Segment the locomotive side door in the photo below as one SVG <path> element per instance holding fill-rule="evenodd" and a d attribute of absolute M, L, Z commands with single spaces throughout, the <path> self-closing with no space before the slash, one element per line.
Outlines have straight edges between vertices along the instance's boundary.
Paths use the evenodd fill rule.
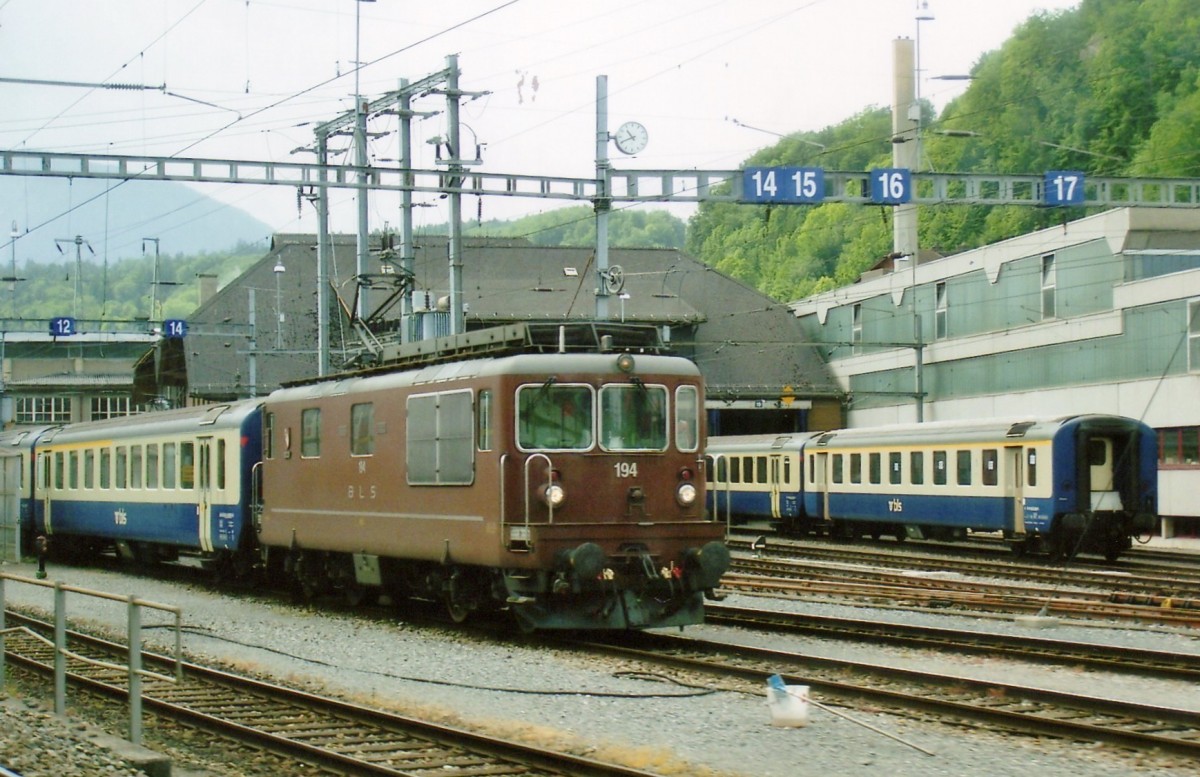
<path fill-rule="evenodd" d="M 211 525 L 212 485 L 213 475 L 212 471 L 214 438 L 210 436 L 204 436 L 197 439 L 196 486 L 199 543 L 202 550 L 207 551 L 213 550 Z"/>
<path fill-rule="evenodd" d="M 1024 448 L 1020 446 L 1010 446 L 1005 448 L 1005 467 L 1006 473 L 1003 480 L 1005 501 L 1010 505 L 1012 531 L 1015 536 L 1019 537 L 1025 534 L 1024 478 L 1023 474 Z"/>

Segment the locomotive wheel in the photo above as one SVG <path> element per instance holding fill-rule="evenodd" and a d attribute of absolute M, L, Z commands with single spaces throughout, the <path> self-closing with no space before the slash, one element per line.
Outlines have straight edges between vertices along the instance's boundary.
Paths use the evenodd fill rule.
<path fill-rule="evenodd" d="M 460 601 L 455 600 L 452 594 L 447 594 L 445 600 L 447 611 L 452 621 L 456 624 L 462 624 L 467 620 L 471 612 L 471 608 L 464 603 Z"/>

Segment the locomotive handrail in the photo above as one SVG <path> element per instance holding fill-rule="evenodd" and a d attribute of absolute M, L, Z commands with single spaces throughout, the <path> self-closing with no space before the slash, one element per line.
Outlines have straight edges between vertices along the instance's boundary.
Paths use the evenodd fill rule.
<path fill-rule="evenodd" d="M 537 459 L 544 459 L 546 463 L 546 487 L 552 486 L 552 462 L 548 455 L 541 453 L 535 453 L 526 458 L 523 468 L 524 472 L 525 500 L 525 524 L 529 526 L 531 514 L 531 505 L 530 494 L 531 490 L 530 475 L 531 462 Z M 554 510 L 553 505 L 548 499 L 547 504 L 549 513 L 548 522 L 552 524 Z"/>

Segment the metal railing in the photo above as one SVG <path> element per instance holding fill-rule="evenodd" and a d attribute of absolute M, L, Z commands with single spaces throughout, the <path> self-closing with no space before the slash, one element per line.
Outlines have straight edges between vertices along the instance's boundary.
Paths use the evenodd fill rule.
<path fill-rule="evenodd" d="M 6 633 L 22 632 L 54 648 L 54 683 L 55 693 L 54 708 L 57 715 L 65 715 L 66 697 L 66 663 L 68 658 L 95 666 L 127 672 L 130 713 L 129 740 L 137 745 L 142 743 L 142 679 L 148 677 L 168 682 L 182 681 L 181 608 L 141 599 L 131 595 L 125 596 L 68 585 L 58 581 L 47 581 L 0 572 L 0 688 L 6 681 L 6 670 L 4 654 Z M 68 650 L 66 628 L 66 596 L 67 592 L 127 604 L 128 658 L 124 666 L 90 658 Z M 5 581 L 54 589 L 54 641 L 25 627 L 6 628 L 5 620 Z M 145 670 L 142 666 L 142 633 L 141 618 L 143 607 L 173 614 L 175 638 L 174 658 L 175 672 L 173 677 Z"/>

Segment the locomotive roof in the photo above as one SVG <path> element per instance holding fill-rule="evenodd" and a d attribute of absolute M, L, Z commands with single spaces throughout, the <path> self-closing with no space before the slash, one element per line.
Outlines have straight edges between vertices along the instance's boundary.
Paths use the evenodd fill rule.
<path fill-rule="evenodd" d="M 1120 430 L 1145 427 L 1139 420 L 1114 415 L 1093 414 L 1050 418 L 1032 417 L 1025 418 L 956 420 L 857 428 L 798 434 L 710 437 L 708 451 L 735 452 L 776 448 L 791 449 L 807 444 L 832 448 L 845 444 L 861 445 L 866 444 L 927 444 L 939 442 L 977 442 L 1009 440 L 1042 440 L 1051 438 L 1064 427 L 1075 426 L 1086 428 Z"/>
<path fill-rule="evenodd" d="M 115 437 L 136 437 L 146 433 L 160 434 L 185 431 L 194 432 L 204 429 L 222 429 L 240 426 L 246 418 L 263 404 L 260 398 L 235 402 L 203 405 L 164 411 L 152 411 L 135 415 L 67 425 L 58 431 L 49 431 L 41 442 L 48 444 L 57 444 L 105 439 Z"/>
<path fill-rule="evenodd" d="M 498 358 L 469 360 L 439 364 L 417 369 L 355 377 L 333 378 L 320 382 L 279 389 L 268 396 L 268 402 L 314 397 L 368 390 L 447 383 L 451 381 L 508 375 L 526 375 L 542 380 L 552 376 L 598 375 L 615 376 L 627 375 L 617 367 L 618 358 L 626 354 L 612 353 L 548 353 L 544 354 L 522 354 Z M 634 376 L 675 376 L 697 378 L 701 374 L 694 363 L 682 357 L 647 354 L 632 354 L 635 368 L 628 374 Z"/>

